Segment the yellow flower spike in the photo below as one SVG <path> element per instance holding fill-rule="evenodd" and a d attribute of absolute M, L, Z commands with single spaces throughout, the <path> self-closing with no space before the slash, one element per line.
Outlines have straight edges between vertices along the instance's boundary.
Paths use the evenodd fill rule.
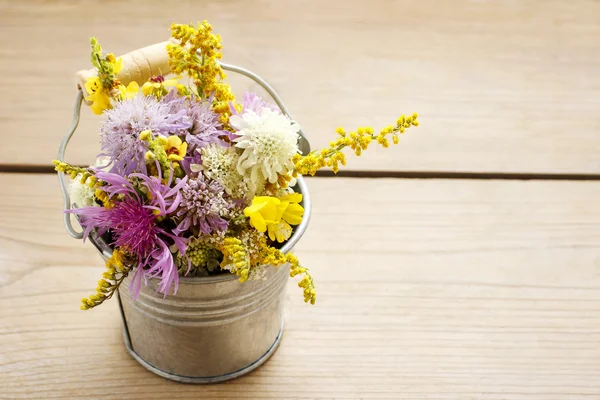
<path fill-rule="evenodd" d="M 102 276 L 103 279 L 97 282 L 96 292 L 87 298 L 82 299 L 81 309 L 86 310 L 101 304 L 112 296 L 116 291 L 124 279 L 128 274 L 132 267 L 131 265 L 124 265 L 125 256 L 124 251 L 120 248 L 115 248 L 111 257 L 106 261 L 106 270 Z"/>
<path fill-rule="evenodd" d="M 221 268 L 232 267 L 231 272 L 239 276 L 239 281 L 244 282 L 248 279 L 251 266 L 249 258 L 243 243 L 239 239 L 231 237 L 224 238 L 224 240 L 219 249 L 223 254 L 223 260 L 221 264 Z"/>
<path fill-rule="evenodd" d="M 229 86 L 223 81 L 226 76 L 218 62 L 222 57 L 221 37 L 212 33 L 212 27 L 206 20 L 196 26 L 181 24 L 173 24 L 171 28 L 173 37 L 178 42 L 167 44 L 167 50 L 171 70 L 176 74 L 187 73 L 193 82 L 200 98 L 205 99 L 213 96 L 212 104 L 214 112 L 221 114 L 219 120 L 227 129 L 231 129 L 228 122 L 231 111 L 229 105 L 235 98 Z M 199 49 L 202 57 L 196 56 Z"/>
<path fill-rule="evenodd" d="M 93 188 L 94 188 L 97 182 L 97 178 L 94 176 L 92 176 L 88 178 L 87 183 L 88 187 Z M 86 184 L 86 182 L 84 181 L 80 182 L 83 184 Z"/>
<path fill-rule="evenodd" d="M 165 146 L 169 143 L 167 138 L 163 136 L 158 136 L 158 138 L 157 139 L 159 144 L 164 147 Z"/>
<path fill-rule="evenodd" d="M 261 265 L 272 265 L 276 267 L 288 263 L 290 269 L 289 274 L 292 278 L 299 275 L 303 275 L 300 286 L 303 287 L 303 293 L 304 301 L 308 303 L 315 304 L 316 298 L 316 292 L 313 279 L 308 269 L 301 266 L 297 258 L 292 254 L 283 254 L 279 249 L 269 246 L 263 241 L 259 246 L 259 258 L 258 263 Z"/>
<path fill-rule="evenodd" d="M 96 198 L 100 200 L 105 206 L 108 201 L 109 203 L 109 198 L 107 193 L 100 189 L 96 189 L 94 194 Z"/>
<path fill-rule="evenodd" d="M 388 135 L 392 135 L 392 140 L 395 145 L 399 142 L 397 135 L 402 133 L 410 127 L 419 125 L 418 115 L 416 113 L 409 117 L 403 115 L 398 118 L 395 127 L 390 125 L 386 126 L 376 135 L 372 127 L 360 127 L 354 132 L 347 133 L 343 128 L 337 128 L 336 132 L 339 136 L 336 140 L 331 142 L 328 148 L 318 151 L 314 151 L 304 156 L 293 157 L 294 169 L 291 176 L 304 175 L 315 175 L 318 170 L 326 166 L 330 168 L 336 173 L 339 171 L 339 164 L 346 165 L 346 160 L 345 156 L 342 152 L 344 148 L 348 147 L 359 157 L 369 146 L 374 140 L 384 148 L 389 147 L 390 143 Z"/>

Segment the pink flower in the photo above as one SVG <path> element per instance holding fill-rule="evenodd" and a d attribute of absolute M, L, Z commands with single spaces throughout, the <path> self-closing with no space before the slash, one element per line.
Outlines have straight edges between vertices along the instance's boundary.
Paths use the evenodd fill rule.
<path fill-rule="evenodd" d="M 175 212 L 181 200 L 180 188 L 187 182 L 187 177 L 181 180 L 171 189 L 171 181 L 164 185 L 159 177 L 150 177 L 139 174 L 131 174 L 138 179 L 148 192 L 148 198 L 141 196 L 128 180 L 119 175 L 106 172 L 97 172 L 96 177 L 107 184 L 102 189 L 114 200 L 116 195 L 121 195 L 111 208 L 99 207 L 86 207 L 66 211 L 80 215 L 84 230 L 84 240 L 94 228 L 100 235 L 110 230 L 113 236 L 112 245 L 124 249 L 138 258 L 138 264 L 131 287 L 134 298 L 138 296 L 141 286 L 141 281 L 150 278 L 158 277 L 161 281 L 158 287 L 160 292 L 166 295 L 173 284 L 176 293 L 178 285 L 178 275 L 170 248 L 174 244 L 181 254 L 185 255 L 188 240 L 168 231 L 157 223 L 157 218 Z"/>

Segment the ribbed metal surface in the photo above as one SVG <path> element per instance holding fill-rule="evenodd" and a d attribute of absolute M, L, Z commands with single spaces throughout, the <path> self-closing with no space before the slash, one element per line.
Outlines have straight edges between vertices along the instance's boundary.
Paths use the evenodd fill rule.
<path fill-rule="evenodd" d="M 289 275 L 289 265 L 282 265 L 278 267 L 266 266 L 266 279 L 240 283 L 236 276 L 228 274 L 210 277 L 180 277 L 177 293 L 165 296 L 157 292 L 158 280 L 152 279 L 142 289 L 137 299 L 133 300 L 129 289 L 130 277 L 124 280 L 118 296 L 122 313 L 124 342 L 131 355 L 142 365 L 154 373 L 173 380 L 190 383 L 214 383 L 234 378 L 251 371 L 266 361 L 276 350 L 282 335 L 283 323 L 284 292 Z M 307 229 L 311 211 L 310 197 L 304 179 L 300 177 L 294 190 L 303 194 L 302 204 L 305 210 L 302 222 L 295 229 L 291 237 L 280 249 L 285 253 L 290 251 Z M 92 233 L 89 238 L 106 261 L 113 251 L 103 240 Z"/>
<path fill-rule="evenodd" d="M 150 366 L 172 375 L 172 380 L 180 377 L 195 378 L 199 381 L 214 381 L 226 379 L 231 375 L 253 365 L 274 347 L 279 338 L 283 322 L 284 293 L 289 274 L 287 266 L 267 267 L 267 279 L 263 281 L 248 281 L 242 284 L 233 275 L 214 278 L 181 278 L 177 295 L 164 297 L 156 293 L 156 281 L 151 281 L 149 287 L 143 287 L 139 296 L 134 302 L 128 289 L 129 279 L 125 280 L 119 294 L 131 349 Z"/>

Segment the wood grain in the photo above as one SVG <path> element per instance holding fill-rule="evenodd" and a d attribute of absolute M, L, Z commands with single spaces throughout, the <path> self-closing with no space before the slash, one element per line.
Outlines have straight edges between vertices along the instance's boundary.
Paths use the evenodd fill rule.
<path fill-rule="evenodd" d="M 314 273 L 320 297 L 315 307 L 304 305 L 292 281 L 288 290 L 286 330 L 282 346 L 269 362 L 252 374 L 225 384 L 205 386 L 177 385 L 148 373 L 126 354 L 120 335 L 120 323 L 115 301 L 89 312 L 78 311 L 78 300 L 92 289 L 103 267 L 89 244 L 80 244 L 63 233 L 60 201 L 55 176 L 0 174 L 0 185 L 4 189 L 0 217 L 0 399 L 235 399 L 511 399 L 600 399 L 600 247 L 600 213 L 596 205 L 600 187 L 596 182 L 474 181 L 338 179 L 308 179 L 314 205 L 310 229 L 297 247 L 297 254 Z"/>
<path fill-rule="evenodd" d="M 302 124 L 314 147 L 326 146 L 338 124 L 351 128 L 369 123 L 378 128 L 395 120 L 398 114 L 419 111 L 423 126 L 404 137 L 400 146 L 392 150 L 373 149 L 370 155 L 349 162 L 353 170 L 566 173 L 600 173 L 600 73 L 600 3 L 595 1 L 434 1 L 274 1 L 179 1 L 168 5 L 163 1 L 94 2 L 40 1 L 0 1 L 0 81 L 3 91 L 0 101 L 0 122 L 3 148 L 1 164 L 48 164 L 55 155 L 59 141 L 69 125 L 74 97 L 74 71 L 88 67 L 88 37 L 95 34 L 107 49 L 117 54 L 167 39 L 169 23 L 208 19 L 223 36 L 226 61 L 247 67 L 263 76 L 279 90 L 296 120 Z M 97 135 L 98 122 L 87 109 L 68 158 L 75 163 L 88 164 L 98 152 Z M 238 92 L 255 87 L 239 79 L 232 81 Z"/>

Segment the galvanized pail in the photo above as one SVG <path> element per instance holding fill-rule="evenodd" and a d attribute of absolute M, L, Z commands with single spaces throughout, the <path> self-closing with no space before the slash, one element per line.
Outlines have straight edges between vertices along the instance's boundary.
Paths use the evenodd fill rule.
<path fill-rule="evenodd" d="M 289 274 L 288 265 L 276 267 L 267 266 L 265 279 L 240 283 L 235 275 L 226 275 L 207 277 L 181 277 L 177 294 L 170 293 L 165 297 L 157 292 L 157 280 L 150 280 L 147 287 L 143 286 L 139 296 L 134 302 L 129 291 L 130 278 L 126 278 L 117 295 L 123 324 L 123 336 L 126 348 L 133 358 L 149 370 L 163 377 L 186 383 L 213 383 L 235 378 L 255 369 L 265 362 L 276 350 L 282 337 L 284 292 Z M 123 56 L 126 71 L 128 63 L 135 65 L 140 76 L 139 80 L 155 74 L 151 67 L 156 64 L 158 44 Z M 311 206 L 309 194 L 304 180 L 300 176 L 294 190 L 303 194 L 304 217 L 290 238 L 280 249 L 285 253 L 290 252 L 306 230 L 310 216 Z M 223 68 L 249 77 L 263 87 L 280 107 L 284 114 L 290 116 L 281 99 L 269 84 L 250 71 L 234 66 L 221 63 Z M 63 162 L 68 143 L 77 127 L 84 95 L 81 84 L 76 100 L 73 122 L 59 148 L 58 159 Z M 93 232 L 89 238 L 106 261 L 112 253 L 111 247 Z M 70 209 L 72 205 L 63 175 L 59 173 L 59 182 L 63 193 L 65 209 Z M 73 228 L 69 214 L 65 214 L 64 220 L 67 231 L 71 236 L 80 239 L 84 236 Z M 152 63 L 148 62 L 150 71 L 139 71 L 139 58 L 152 53 Z M 307 154 L 311 149 L 302 131 L 298 146 L 303 154 Z M 164 74 L 166 61 L 159 59 L 160 71 Z M 128 78 L 119 76 L 126 85 Z M 78 73 L 80 78 L 90 72 Z M 153 48 L 151 52 L 145 50 Z"/>
<path fill-rule="evenodd" d="M 277 267 L 266 266 L 266 279 L 240 283 L 236 276 L 230 274 L 210 277 L 180 277 L 178 292 L 165 297 L 157 292 L 157 280 L 150 280 L 147 287 L 143 286 L 138 298 L 134 301 L 129 290 L 130 277 L 126 278 L 117 295 L 123 320 L 123 338 L 128 352 L 142 365 L 158 375 L 181 382 L 196 383 L 214 383 L 234 378 L 254 370 L 267 360 L 276 350 L 282 337 L 284 294 L 289 275 L 288 264 Z M 292 249 L 307 228 L 311 206 L 307 188 L 303 179 L 299 178 L 296 189 L 302 195 L 305 214 L 301 223 L 281 249 L 285 253 Z M 92 234 L 89 239 L 98 249 L 105 261 L 110 257 L 112 250 L 100 237 Z"/>

